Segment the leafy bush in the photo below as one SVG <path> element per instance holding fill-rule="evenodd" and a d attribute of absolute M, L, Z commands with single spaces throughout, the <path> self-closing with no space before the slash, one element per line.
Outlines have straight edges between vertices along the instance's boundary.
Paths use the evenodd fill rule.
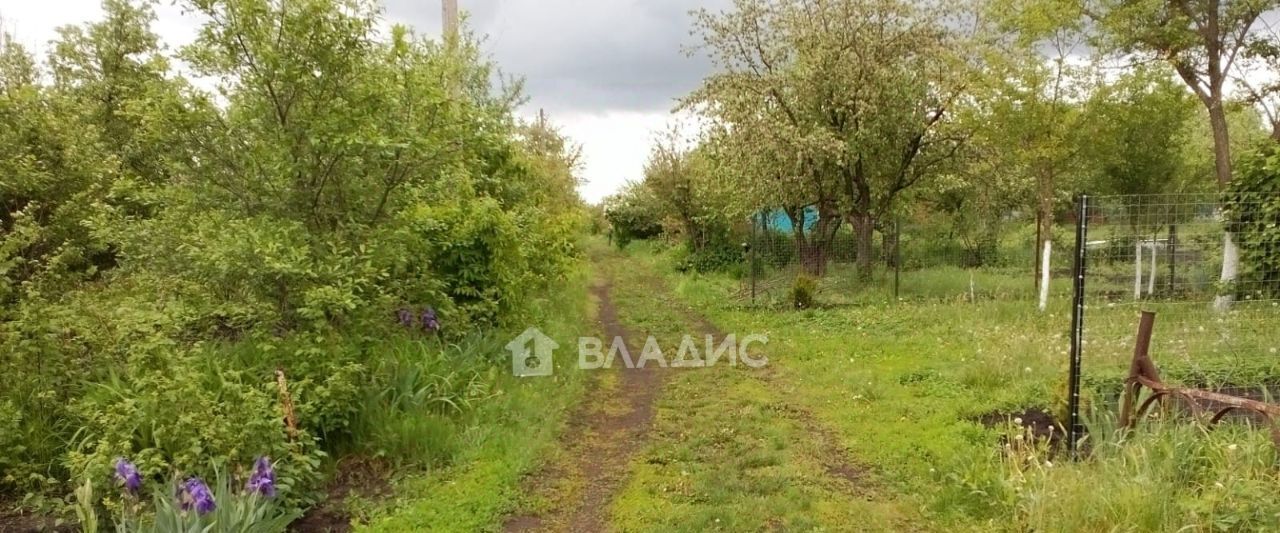
<path fill-rule="evenodd" d="M 814 307 L 815 303 L 815 297 L 817 290 L 817 283 L 816 279 L 807 275 L 801 274 L 796 276 L 792 286 L 788 294 L 788 300 L 795 309 L 809 309 Z"/>
<path fill-rule="evenodd" d="M 19 46 L 0 36 L 0 118 L 6 125 L 0 135 L 0 370 L 24 378 L 0 390 L 0 492 L 66 493 L 82 479 L 103 479 L 117 456 L 132 456 L 148 475 L 213 475 L 209 464 L 239 464 L 262 452 L 279 458 L 281 502 L 292 509 L 309 503 L 321 476 L 323 459 L 342 444 L 368 438 L 370 448 L 407 463 L 434 464 L 452 454 L 457 423 L 469 407 L 486 399 L 492 363 L 437 359 L 445 343 L 523 317 L 538 292 L 568 275 L 580 255 L 574 242 L 588 221 L 576 192 L 577 152 L 544 118 L 525 124 L 513 112 L 521 95 L 493 86 L 494 70 L 470 35 L 447 48 L 398 26 L 384 32 L 376 6 L 362 2 L 222 0 L 184 2 L 207 21 L 194 42 L 177 53 L 193 71 L 217 84 L 217 98 L 170 71 L 165 50 L 149 27 L 154 18 L 147 4 L 110 0 L 104 3 L 105 20 L 65 31 L 42 68 Z M 428 334 L 396 329 L 397 308 L 434 308 L 440 327 Z M 284 372 L 298 425 L 296 436 L 281 423 L 282 396 L 274 379 L 278 368 Z M 423 344 L 413 361 L 386 348 L 402 341 Z"/>
<path fill-rule="evenodd" d="M 1241 271 L 1237 286 L 1240 290 L 1253 289 L 1256 294 L 1240 294 L 1241 297 L 1260 298 L 1272 298 L 1280 296 L 1280 148 L 1270 142 L 1243 159 L 1231 183 L 1224 202 L 1224 213 L 1240 249 Z"/>
<path fill-rule="evenodd" d="M 719 241 L 714 245 L 709 245 L 699 250 L 690 250 L 687 245 L 678 247 L 678 254 L 674 259 L 676 270 L 682 272 L 694 272 L 703 273 L 725 271 L 736 265 L 741 265 L 743 261 L 743 252 L 739 247 L 723 241 Z"/>
<path fill-rule="evenodd" d="M 649 189 L 641 184 L 627 184 L 622 191 L 605 199 L 604 204 L 604 215 L 610 226 L 610 239 L 620 250 L 634 240 L 654 238 L 662 233 L 660 204 Z"/>

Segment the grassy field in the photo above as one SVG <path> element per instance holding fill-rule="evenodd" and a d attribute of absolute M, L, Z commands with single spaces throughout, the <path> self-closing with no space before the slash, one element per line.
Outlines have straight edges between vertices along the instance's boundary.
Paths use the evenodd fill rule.
<path fill-rule="evenodd" d="M 663 369 L 651 423 L 624 442 L 610 443 L 610 453 L 625 450 L 601 514 L 608 529 L 619 531 L 1080 531 L 1263 530 L 1280 527 L 1280 505 L 1273 497 L 1279 458 L 1266 433 L 1235 423 L 1210 431 L 1176 417 L 1152 418 L 1129 434 L 1114 430 L 1114 396 L 1128 363 L 1139 305 L 1100 305 L 1089 308 L 1090 339 L 1086 353 L 1087 460 L 1070 461 L 1041 437 L 1061 432 L 1045 425 L 1063 419 L 1069 319 L 1067 302 L 1058 299 L 1042 314 L 1029 301 L 1001 299 L 883 299 L 883 289 L 869 288 L 838 304 L 798 311 L 779 306 L 745 307 L 740 297 L 741 281 L 726 275 L 678 274 L 661 246 L 637 242 L 625 254 L 597 249 L 596 284 L 608 277 L 618 320 L 634 338 L 653 336 L 663 348 L 677 346 L 682 335 L 766 334 L 768 365 L 761 369 L 722 365 L 698 369 Z M 619 371 L 591 375 L 571 367 L 573 357 L 558 357 L 556 377 L 503 381 L 503 399 L 474 416 L 459 458 L 445 469 L 397 480 L 392 499 L 367 507 L 368 530 L 500 530 L 515 513 L 549 516 L 594 490 L 577 463 L 601 449 L 598 442 L 565 440 L 568 416 L 605 416 L 630 408 L 620 403 Z M 1152 354 L 1169 381 L 1209 386 L 1262 386 L 1280 375 L 1274 309 L 1252 304 L 1224 318 L 1188 305 L 1146 304 L 1160 312 Z M 589 311 L 595 304 L 584 291 L 563 300 L 586 302 L 586 308 L 557 307 L 538 323 L 565 347 L 579 330 L 594 333 Z M 543 529 L 564 529 L 566 521 L 541 522 Z"/>
<path fill-rule="evenodd" d="M 1048 312 L 1037 313 L 1029 300 L 942 298 L 889 302 L 883 286 L 857 291 L 839 305 L 802 311 L 742 306 L 740 281 L 720 276 L 671 276 L 680 297 L 726 329 L 769 333 L 772 368 L 794 387 L 785 394 L 834 428 L 842 444 L 917 505 L 926 528 L 1035 531 L 1223 529 L 1247 530 L 1280 526 L 1280 510 L 1261 487 L 1276 483 L 1275 453 L 1264 433 L 1235 427 L 1206 434 L 1186 424 L 1148 424 L 1124 443 L 1110 430 L 1113 405 L 1104 398 L 1115 393 L 1127 367 L 1140 306 L 1160 312 L 1153 355 L 1169 381 L 1258 387 L 1280 374 L 1275 310 L 1268 306 L 1247 306 L 1227 317 L 1211 315 L 1206 307 L 1175 304 L 1090 306 L 1085 367 L 1093 458 L 1075 464 L 1061 460 L 1043 446 L 1028 445 L 1020 427 L 980 424 L 994 413 L 1047 412 L 1052 418 L 1062 419 L 1068 347 L 1068 307 L 1064 298 L 1053 298 Z M 948 272 L 927 273 L 941 284 Z"/>

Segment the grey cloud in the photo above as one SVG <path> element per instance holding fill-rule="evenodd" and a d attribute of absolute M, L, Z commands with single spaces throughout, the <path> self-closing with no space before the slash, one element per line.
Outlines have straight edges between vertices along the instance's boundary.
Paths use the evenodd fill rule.
<path fill-rule="evenodd" d="M 637 111 L 667 111 L 677 99 L 692 90 L 711 68 L 702 56 L 689 57 L 683 50 L 696 42 L 690 32 L 692 20 L 688 11 L 703 7 L 716 10 L 730 6 L 730 0 L 459 0 L 460 7 L 469 14 L 471 27 L 488 38 L 486 48 L 506 73 L 524 77 L 532 105 L 554 112 L 586 112 L 612 110 Z M 385 0 L 388 19 L 409 24 L 425 34 L 440 32 L 440 3 L 434 0 Z"/>

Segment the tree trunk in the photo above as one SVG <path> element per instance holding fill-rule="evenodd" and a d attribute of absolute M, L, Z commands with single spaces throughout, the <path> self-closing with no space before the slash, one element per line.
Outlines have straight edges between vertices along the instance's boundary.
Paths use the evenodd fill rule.
<path fill-rule="evenodd" d="M 686 235 L 686 239 L 691 251 L 698 252 L 703 251 L 706 243 L 701 233 L 697 224 L 693 219 L 693 217 L 682 213 L 681 217 L 684 227 Z"/>
<path fill-rule="evenodd" d="M 787 209 L 786 213 L 792 225 L 793 241 L 796 260 L 801 264 L 802 268 L 807 270 L 805 261 L 808 253 L 808 248 L 804 225 L 804 212 L 803 208 L 799 208 L 798 216 L 794 209 Z"/>
<path fill-rule="evenodd" d="M 1215 172 L 1219 186 L 1224 187 L 1230 182 L 1232 170 L 1227 119 L 1219 96 L 1208 107 L 1214 146 Z"/>
<path fill-rule="evenodd" d="M 1232 177 L 1229 137 L 1227 122 L 1220 94 L 1215 94 L 1207 106 L 1213 135 L 1216 176 L 1220 189 L 1225 189 Z M 1214 310 L 1225 311 L 1231 307 L 1234 299 L 1233 285 L 1237 278 L 1239 267 L 1239 251 L 1231 231 L 1224 228 L 1223 243 L 1223 259 L 1220 278 L 1221 285 L 1229 289 L 1217 297 L 1214 303 Z"/>
<path fill-rule="evenodd" d="M 1043 262 L 1043 252 L 1047 242 L 1052 241 L 1053 215 L 1053 181 L 1052 173 L 1046 173 L 1039 181 L 1039 187 L 1036 210 L 1037 230 L 1037 238 L 1034 251 L 1036 267 L 1035 272 L 1035 278 L 1037 285 L 1041 282 L 1044 272 L 1052 267 Z"/>
<path fill-rule="evenodd" d="M 825 244 L 822 229 L 824 225 L 821 218 L 813 231 L 806 231 L 805 222 L 806 224 L 805 208 L 799 208 L 786 211 L 792 223 L 793 238 L 795 245 L 796 257 L 804 274 L 816 277 L 820 276 L 824 273 L 825 261 Z"/>
<path fill-rule="evenodd" d="M 824 275 L 827 262 L 827 253 L 835 228 L 839 221 L 838 215 L 833 215 L 827 208 L 819 207 L 818 212 L 818 219 L 807 240 L 808 248 L 803 258 L 803 263 L 806 273 L 815 277 Z"/>
<path fill-rule="evenodd" d="M 1220 279 L 1224 291 L 1215 298 L 1214 309 L 1219 312 L 1228 311 L 1233 303 L 1236 289 L 1233 283 L 1237 278 L 1239 266 L 1239 250 L 1234 239 L 1234 235 L 1226 229 L 1223 239 L 1223 261 Z"/>
<path fill-rule="evenodd" d="M 898 244 L 898 235 L 893 231 L 897 228 L 891 227 L 881 228 L 882 244 L 882 258 L 886 268 L 894 268 L 897 256 L 896 251 Z"/>
<path fill-rule="evenodd" d="M 852 215 L 849 221 L 855 231 L 856 243 L 856 262 L 858 278 L 864 280 L 869 280 L 872 276 L 874 224 L 874 220 L 870 212 L 862 211 Z"/>

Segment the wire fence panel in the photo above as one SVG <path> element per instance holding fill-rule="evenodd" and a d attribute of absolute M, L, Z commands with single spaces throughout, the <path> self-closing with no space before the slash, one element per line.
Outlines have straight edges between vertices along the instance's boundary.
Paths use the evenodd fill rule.
<path fill-rule="evenodd" d="M 976 236 L 952 218 L 935 216 L 905 217 L 878 223 L 868 245 L 861 249 L 858 236 L 848 224 L 837 224 L 825 235 L 816 232 L 816 221 L 808 220 L 805 232 L 797 231 L 789 220 L 757 215 L 750 233 L 748 259 L 754 266 L 744 283 L 743 296 L 753 295 L 755 305 L 784 305 L 798 278 L 812 278 L 821 305 L 840 305 L 905 300 L 973 302 L 985 300 L 1025 300 L 1034 305 L 1044 280 L 1038 270 L 1045 257 L 1037 238 L 1035 221 L 1023 216 L 1008 216 L 1000 221 L 999 230 Z M 1056 299 L 1069 299 L 1071 262 L 1069 234 L 1071 223 L 1059 226 L 1060 235 L 1044 236 L 1050 242 L 1048 295 Z"/>
<path fill-rule="evenodd" d="M 1090 402 L 1102 402 L 1109 406 L 1118 398 L 1132 358 L 1139 316 L 1143 310 L 1157 313 L 1150 351 L 1166 383 L 1206 389 L 1263 400 L 1280 389 L 1280 277 L 1263 259 L 1280 252 L 1255 232 L 1243 231 L 1240 219 L 1272 218 L 1260 224 L 1280 224 L 1280 213 L 1267 210 L 1263 198 L 1237 198 L 1226 204 L 1214 194 L 1175 194 L 1089 197 L 1083 219 L 1075 221 L 1085 229 L 1082 305 L 1085 318 L 1080 330 L 1081 346 L 1079 380 L 1083 384 L 1082 409 L 1087 410 Z"/>

